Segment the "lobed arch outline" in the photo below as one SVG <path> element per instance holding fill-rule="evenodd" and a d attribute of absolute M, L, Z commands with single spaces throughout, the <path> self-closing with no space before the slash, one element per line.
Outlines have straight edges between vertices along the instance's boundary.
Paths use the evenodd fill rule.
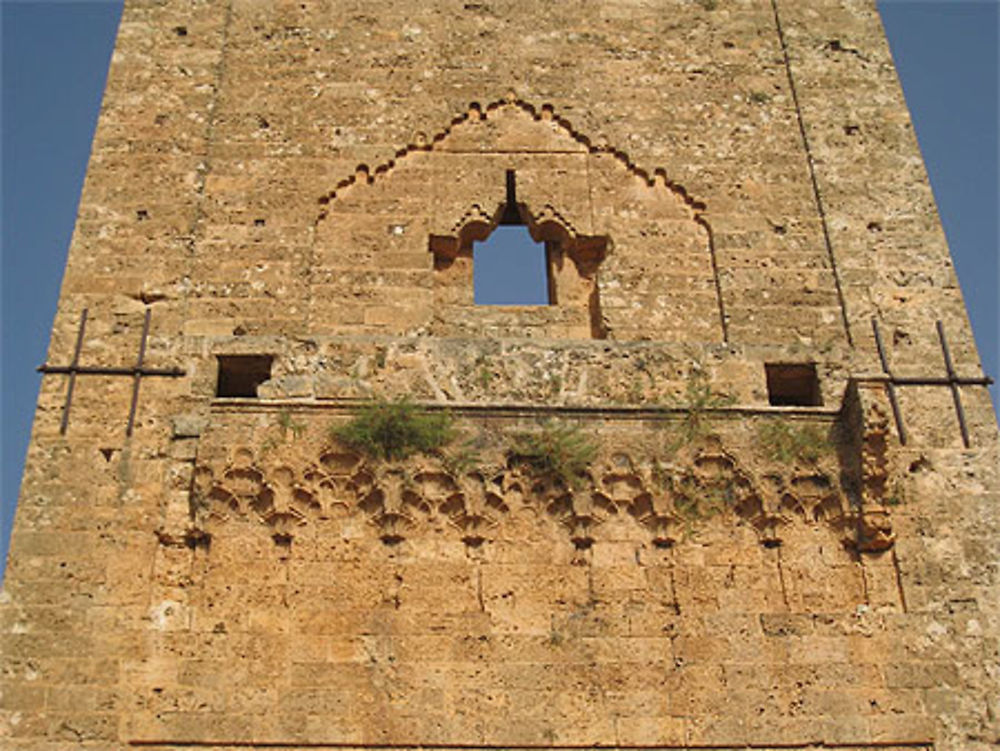
<path fill-rule="evenodd" d="M 561 303 L 562 293 L 553 276 L 568 263 L 572 263 L 581 279 L 586 280 L 590 287 L 586 302 L 591 328 L 591 336 L 595 339 L 606 339 L 608 331 L 601 314 L 599 289 L 597 283 L 597 272 L 608 251 L 609 239 L 606 235 L 581 235 L 569 220 L 547 202 L 538 212 L 533 212 L 523 203 L 516 203 L 516 210 L 532 240 L 545 245 L 549 304 Z M 474 242 L 485 241 L 500 224 L 506 207 L 501 203 L 492 214 L 475 202 L 451 228 L 450 235 L 430 234 L 429 249 L 433 256 L 435 270 L 447 269 L 459 257 L 472 258 Z"/>
<path fill-rule="evenodd" d="M 570 238 L 578 237 L 579 233 L 573 224 L 550 203 L 546 203 L 536 212 L 532 211 L 523 204 L 518 204 L 518 208 L 521 212 L 527 226 L 533 237 L 537 241 L 535 230 L 546 225 L 552 225 L 557 226 L 563 235 Z M 488 226 L 490 233 L 500 222 L 500 216 L 501 212 L 499 208 L 491 213 L 479 203 L 473 203 L 452 226 L 451 234 L 458 236 L 471 225 L 480 224 Z"/>
<path fill-rule="evenodd" d="M 473 203 L 452 226 L 449 235 L 431 235 L 431 250 L 438 259 L 453 259 L 464 253 L 471 253 L 471 243 L 486 240 L 501 222 L 503 204 L 491 213 L 479 203 Z M 583 250 L 590 249 L 596 244 L 601 244 L 599 261 L 604 259 L 606 237 L 581 235 L 571 222 L 548 202 L 536 213 L 522 203 L 517 203 L 517 209 L 522 217 L 524 225 L 533 241 L 537 243 L 555 242 L 568 251 L 572 251 L 571 245 L 578 243 Z"/>
<path fill-rule="evenodd" d="M 649 170 L 638 165 L 626 152 L 607 143 L 603 138 L 597 141 L 576 129 L 568 119 L 558 114 L 549 102 L 536 106 L 511 92 L 502 98 L 493 100 L 484 107 L 478 102 L 472 101 L 466 111 L 452 118 L 446 126 L 429 137 L 419 134 L 412 142 L 397 150 L 393 157 L 373 168 L 363 162 L 357 166 L 354 173 L 337 182 L 335 186 L 317 199 L 317 203 L 322 207 L 313 224 L 315 228 L 328 217 L 330 204 L 347 189 L 358 183 L 370 185 L 388 174 L 399 162 L 415 152 L 429 152 L 448 137 L 456 127 L 470 121 L 487 120 L 492 112 L 504 107 L 517 107 L 537 121 L 552 121 L 562 128 L 565 134 L 585 148 L 589 154 L 609 154 L 629 173 L 643 180 L 650 187 L 661 186 L 679 198 L 691 213 L 692 220 L 704 229 L 707 236 L 721 329 L 724 343 L 729 343 L 728 318 L 723 297 L 712 228 L 704 215 L 707 206 L 705 202 L 693 197 L 685 187 L 671 180 L 664 169 L 659 167 Z M 535 218 L 536 223 L 555 220 L 570 236 L 575 236 L 575 231 L 564 217 L 551 205 L 546 204 Z M 457 230 L 470 220 L 474 222 L 485 213 L 481 206 L 473 205 L 456 224 Z"/>

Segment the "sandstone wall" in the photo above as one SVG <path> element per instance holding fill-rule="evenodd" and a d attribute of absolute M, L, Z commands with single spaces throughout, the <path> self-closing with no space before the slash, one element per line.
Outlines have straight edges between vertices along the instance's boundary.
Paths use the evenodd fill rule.
<path fill-rule="evenodd" d="M 999 742 L 998 429 L 905 106 L 873 3 L 858 1 L 666 0 L 532 4 L 521 2 L 282 2 L 129 2 L 122 20 L 48 356 L 51 366 L 78 365 L 120 372 L 44 377 L 0 608 L 3 693 L 0 738 L 11 749 L 493 747 L 984 749 Z M 474 248 L 504 215 L 511 178 L 524 230 L 546 246 L 553 305 L 511 308 L 474 305 Z M 453 420 L 454 436 L 440 450 L 392 461 L 366 455 L 333 436 L 368 399 L 405 397 Z M 586 466 L 561 476 L 524 456 L 525 435 L 588 446 Z M 247 366 L 246 355 L 271 359 L 247 394 L 219 395 L 219 368 Z M 781 376 L 816 380 L 783 400 Z"/>

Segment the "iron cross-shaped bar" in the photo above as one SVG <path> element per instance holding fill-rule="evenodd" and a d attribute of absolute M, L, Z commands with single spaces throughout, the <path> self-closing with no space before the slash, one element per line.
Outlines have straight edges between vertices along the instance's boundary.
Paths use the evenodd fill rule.
<path fill-rule="evenodd" d="M 130 375 L 133 379 L 133 384 L 130 409 L 127 422 L 126 435 L 131 436 L 133 432 L 141 379 L 145 376 L 179 377 L 185 375 L 185 370 L 178 368 L 144 368 L 144 361 L 152 310 L 146 307 L 143 328 L 136 363 L 133 367 L 106 367 L 84 366 L 79 364 L 88 314 L 88 309 L 84 308 L 81 313 L 73 357 L 69 365 L 59 366 L 44 364 L 38 367 L 36 371 L 46 374 L 68 374 L 69 378 L 60 426 L 60 434 L 65 434 L 68 428 L 70 412 L 77 375 Z"/>
<path fill-rule="evenodd" d="M 961 398 L 959 387 L 971 385 L 990 386 L 994 380 L 988 376 L 976 377 L 960 377 L 955 371 L 942 322 L 936 320 L 936 329 L 944 360 L 947 376 L 943 377 L 928 376 L 904 377 L 894 375 L 890 369 L 877 319 L 872 317 L 871 321 L 876 345 L 884 377 L 879 379 L 886 384 L 886 388 L 900 440 L 901 445 L 907 444 L 907 437 L 895 390 L 897 386 L 950 386 L 964 446 L 970 449 L 971 443 L 966 418 Z"/>

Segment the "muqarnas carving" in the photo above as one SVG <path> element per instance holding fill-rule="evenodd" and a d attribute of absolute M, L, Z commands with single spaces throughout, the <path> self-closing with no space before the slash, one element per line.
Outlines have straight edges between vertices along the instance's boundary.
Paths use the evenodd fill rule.
<path fill-rule="evenodd" d="M 829 523 L 850 547 L 873 549 L 859 543 L 856 534 L 866 517 L 841 485 L 838 472 L 820 462 L 764 463 L 764 468 L 713 437 L 661 456 L 622 451 L 599 456 L 575 482 L 569 482 L 501 452 L 473 467 L 456 468 L 445 456 L 420 456 L 397 462 L 374 461 L 331 444 L 312 460 L 271 457 L 240 446 L 223 466 L 199 465 L 195 471 L 191 509 L 197 526 L 210 534 L 224 534 L 225 523 L 238 520 L 260 523 L 270 529 L 276 540 L 289 541 L 302 526 L 325 520 L 366 519 L 384 543 L 391 545 L 419 537 L 429 529 L 447 527 L 472 548 L 504 535 L 505 524 L 514 512 L 529 510 L 562 528 L 575 548 L 585 550 L 602 540 L 602 527 L 610 518 L 633 519 L 638 537 L 658 547 L 671 547 L 697 526 L 717 519 L 752 527 L 766 547 L 781 544 L 783 528 L 794 523 Z M 891 546 L 891 527 L 879 539 Z"/>

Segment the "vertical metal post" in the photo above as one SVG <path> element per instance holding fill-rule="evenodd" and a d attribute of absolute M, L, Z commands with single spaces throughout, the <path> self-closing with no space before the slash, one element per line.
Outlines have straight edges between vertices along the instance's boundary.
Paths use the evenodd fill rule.
<path fill-rule="evenodd" d="M 873 317 L 871 321 L 877 348 L 883 372 L 888 378 L 886 385 L 887 392 L 900 440 L 900 445 L 906 445 L 907 441 L 907 437 L 902 418 L 896 394 L 894 380 L 889 367 L 880 332 L 877 320 Z"/>
<path fill-rule="evenodd" d="M 88 313 L 88 309 L 84 308 L 81 313 L 79 327 L 72 360 L 70 366 L 69 378 L 60 427 L 60 434 L 63 435 L 67 432 L 70 410 L 74 391 L 77 372 Z"/>
<path fill-rule="evenodd" d="M 942 323 L 939 319 L 936 323 L 936 327 L 944 358 L 948 376 L 949 384 L 952 394 L 963 442 L 965 448 L 970 448 L 971 443 L 958 385 L 958 378 L 953 366 Z"/>
<path fill-rule="evenodd" d="M 133 385 L 132 396 L 126 432 L 126 436 L 132 435 L 142 374 L 142 370 L 150 325 L 151 309 L 147 307 L 145 313 L 144 323 L 141 338 L 137 361 L 133 375 Z"/>

